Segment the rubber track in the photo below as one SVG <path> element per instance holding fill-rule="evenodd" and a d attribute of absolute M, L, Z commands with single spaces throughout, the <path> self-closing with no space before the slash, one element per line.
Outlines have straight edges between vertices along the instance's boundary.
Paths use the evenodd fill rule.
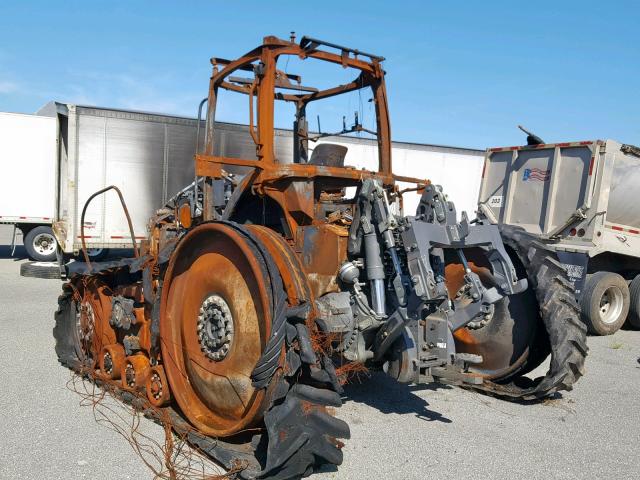
<path fill-rule="evenodd" d="M 244 228 L 231 222 L 224 222 L 245 236 L 260 254 L 268 272 L 273 298 L 273 325 L 284 325 L 286 352 L 283 368 L 274 375 L 270 382 L 276 382 L 271 404 L 263 417 L 268 437 L 265 466 L 256 478 L 276 480 L 295 479 L 310 475 L 316 467 L 325 464 L 341 465 L 343 458 L 340 442 L 336 438 L 349 438 L 349 427 L 345 422 L 333 416 L 326 407 L 341 407 L 341 389 L 331 361 L 327 357 L 317 355 L 311 348 L 310 335 L 305 320 L 307 309 L 297 307 L 287 308 L 286 296 L 281 278 L 276 265 L 258 239 Z M 278 329 L 271 333 L 283 333 Z"/>
<path fill-rule="evenodd" d="M 78 354 L 78 350 L 75 344 L 78 338 L 74 338 L 75 332 L 70 330 L 75 329 L 75 324 L 70 324 L 67 317 L 71 315 L 71 310 L 73 303 L 73 289 L 67 284 L 63 284 L 63 291 L 58 298 L 58 307 L 54 315 L 54 321 L 53 335 L 55 342 L 55 350 L 59 362 L 62 366 L 79 373 L 90 364 L 89 359 L 81 359 Z"/>
<path fill-rule="evenodd" d="M 573 386 L 584 373 L 584 362 L 588 352 L 586 332 L 586 327 L 580 318 L 573 287 L 569 280 L 564 267 L 558 260 L 555 252 L 535 237 L 518 227 L 502 226 L 500 230 L 504 243 L 512 248 L 526 269 L 530 288 L 534 288 L 541 315 L 549 340 L 551 355 L 550 367 L 546 375 L 532 380 L 526 377 L 518 377 L 506 384 L 501 384 L 485 381 L 483 385 L 470 387 L 478 390 L 508 399 L 521 400 L 538 400 L 552 395 L 559 391 L 571 391 Z"/>

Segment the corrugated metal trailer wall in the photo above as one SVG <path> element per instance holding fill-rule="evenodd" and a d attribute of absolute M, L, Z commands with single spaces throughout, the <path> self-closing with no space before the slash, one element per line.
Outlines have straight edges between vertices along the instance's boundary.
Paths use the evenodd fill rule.
<path fill-rule="evenodd" d="M 75 105 L 53 103 L 41 108 L 40 114 L 57 115 L 60 133 L 58 205 L 56 218 L 66 230 L 63 249 L 68 253 L 80 247 L 80 214 L 85 201 L 95 191 L 113 184 L 122 190 L 133 220 L 136 237 L 145 237 L 147 221 L 153 212 L 179 191 L 193 181 L 195 143 L 197 120 L 193 118 Z M 476 207 L 483 160 L 483 151 L 461 148 L 400 142 L 393 142 L 393 169 L 396 174 L 428 179 L 443 186 L 459 210 L 467 210 L 471 216 Z M 130 247 L 127 224 L 117 197 L 111 192 L 93 201 L 87 211 L 85 222 L 85 233 L 88 245 L 96 247 Z M 216 126 L 216 154 L 233 157 L 255 158 L 255 147 L 244 125 L 220 123 Z M 321 141 L 348 146 L 346 165 L 373 170 L 377 169 L 377 143 L 372 139 L 349 137 L 327 137 Z M 276 135 L 276 154 L 281 161 L 292 162 L 293 143 L 291 131 L 277 130 Z M 405 194 L 405 214 L 413 214 L 420 198 L 415 192 Z M 201 139 L 205 136 L 201 122 Z"/>

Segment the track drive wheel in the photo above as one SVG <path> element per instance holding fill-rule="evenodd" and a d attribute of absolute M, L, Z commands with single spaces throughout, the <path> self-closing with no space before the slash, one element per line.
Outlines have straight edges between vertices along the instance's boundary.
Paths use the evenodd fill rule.
<path fill-rule="evenodd" d="M 162 357 L 172 394 L 183 412 L 195 427 L 209 436 L 229 436 L 254 425 L 260 420 L 267 405 L 264 391 L 252 387 L 251 374 L 270 335 L 271 317 L 271 303 L 267 273 L 255 250 L 244 236 L 234 229 L 218 222 L 199 226 L 186 235 L 174 252 L 164 281 L 160 322 Z"/>
<path fill-rule="evenodd" d="M 161 304 L 160 329 L 162 360 L 172 394 L 181 411 L 199 431 L 209 436 L 232 436 L 250 428 L 262 431 L 253 440 L 259 451 L 267 453 L 260 461 L 264 469 L 255 475 L 259 478 L 282 479 L 299 478 L 312 472 L 315 466 L 324 463 L 340 464 L 342 460 L 341 444 L 336 438 L 348 438 L 349 432 L 347 424 L 332 416 L 326 407 L 341 406 L 340 389 L 331 360 L 312 349 L 310 329 L 313 301 L 303 293 L 309 291 L 305 276 L 295 254 L 283 239 L 262 227 L 247 228 L 230 222 L 212 222 L 197 226 L 184 237 L 173 253 L 164 281 Z M 297 295 L 293 306 L 287 301 Z"/>

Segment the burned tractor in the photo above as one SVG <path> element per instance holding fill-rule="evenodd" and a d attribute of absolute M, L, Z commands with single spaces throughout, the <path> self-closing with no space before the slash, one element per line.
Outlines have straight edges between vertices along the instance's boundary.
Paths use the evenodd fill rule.
<path fill-rule="evenodd" d="M 400 382 L 457 384 L 503 397 L 531 400 L 569 389 L 582 374 L 587 349 L 570 282 L 551 251 L 519 229 L 504 230 L 457 214 L 441 187 L 421 179 L 396 176 L 392 171 L 391 140 L 383 57 L 305 37 L 299 42 L 266 36 L 262 45 L 234 61 L 213 58 L 203 148 L 195 157 L 196 180 L 150 220 L 150 233 L 133 258 L 110 262 L 77 264 L 60 298 L 54 333 L 60 363 L 100 381 L 117 385 L 125 398 L 146 397 L 144 408 L 169 410 L 182 420 L 193 444 L 229 467 L 234 458 L 247 460 L 240 476 L 248 478 L 297 478 L 311 473 L 318 463 L 342 463 L 341 438 L 349 438 L 348 424 L 332 415 L 341 404 L 342 385 L 351 369 L 382 370 Z M 369 93 L 375 125 L 367 129 L 356 116 L 353 124 L 331 134 L 309 130 L 308 109 L 312 104 L 351 92 Z M 249 104 L 250 156 L 230 155 L 239 149 L 217 145 L 215 123 L 219 97 L 223 90 L 244 94 Z M 341 67 L 356 74 L 351 82 L 321 89 L 302 85 L 300 77 L 281 68 L 288 57 Z M 377 172 L 345 166 L 347 149 L 338 142 L 341 135 L 366 135 L 377 138 Z M 280 161 L 274 138 L 275 102 L 284 102 L 295 109 L 292 140 L 293 161 Z M 410 191 L 422 194 L 416 213 L 408 217 L 403 214 L 403 194 Z M 552 355 L 547 374 L 533 380 L 525 376 Z"/>

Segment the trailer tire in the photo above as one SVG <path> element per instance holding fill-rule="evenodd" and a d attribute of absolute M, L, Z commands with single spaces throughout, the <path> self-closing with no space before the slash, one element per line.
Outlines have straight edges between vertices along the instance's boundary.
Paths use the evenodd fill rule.
<path fill-rule="evenodd" d="M 595 335 L 610 335 L 614 333 L 625 323 L 630 307 L 630 293 L 629 288 L 625 280 L 621 275 L 610 272 L 600 271 L 588 276 L 583 292 L 580 299 L 581 316 L 588 328 L 589 332 Z"/>
<path fill-rule="evenodd" d="M 640 329 L 640 275 L 637 275 L 631 282 L 629 286 L 630 296 L 630 306 L 628 318 L 629 324 L 636 329 Z"/>
<path fill-rule="evenodd" d="M 89 258 L 91 262 L 97 262 L 102 260 L 110 254 L 110 250 L 106 248 L 88 248 L 88 252 Z M 84 254 L 83 254 L 82 249 L 78 254 L 73 256 L 77 261 L 84 262 L 85 260 Z"/>
<path fill-rule="evenodd" d="M 24 247 L 29 257 L 38 262 L 50 262 L 56 260 L 56 250 L 58 245 L 52 230 L 51 227 L 42 225 L 29 230 L 24 237 Z"/>

